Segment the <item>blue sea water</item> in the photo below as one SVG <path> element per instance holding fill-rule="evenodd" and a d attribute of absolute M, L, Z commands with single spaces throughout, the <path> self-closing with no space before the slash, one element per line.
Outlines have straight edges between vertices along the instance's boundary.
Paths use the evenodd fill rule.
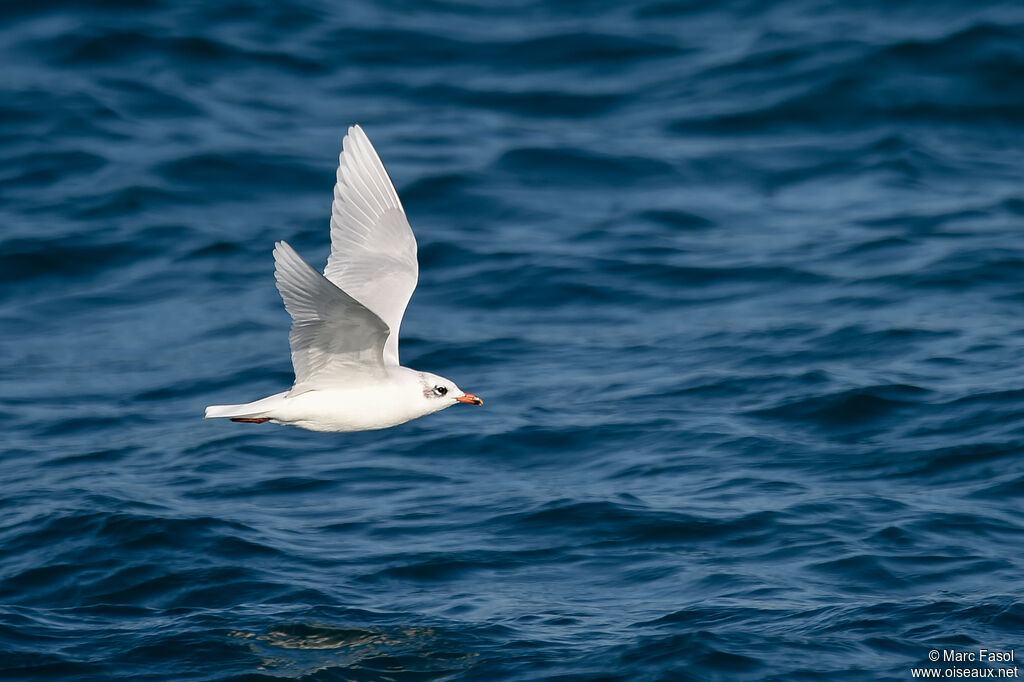
<path fill-rule="evenodd" d="M 908 680 L 932 650 L 1024 649 L 1024 8 L 1019 2 L 831 3 L 814 0 L 499 2 L 452 0 L 197 2 L 0 3 L 0 623 L 0 679 L 87 680 Z M 285 238 L 318 267 L 326 261 L 331 190 L 341 137 L 352 122 L 363 124 L 392 174 L 420 242 L 421 280 L 403 326 L 403 363 L 447 376 L 486 399 L 386 431 L 338 435 L 200 419 L 205 404 L 248 401 L 290 386 L 286 314 L 273 286 L 272 242 Z"/>

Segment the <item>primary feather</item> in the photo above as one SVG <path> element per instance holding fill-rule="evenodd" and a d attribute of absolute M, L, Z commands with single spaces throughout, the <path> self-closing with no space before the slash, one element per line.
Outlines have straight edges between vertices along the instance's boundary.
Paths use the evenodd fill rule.
<path fill-rule="evenodd" d="M 386 376 L 383 363 L 383 346 L 390 332 L 388 326 L 374 313 L 326 278 L 302 259 L 286 241 L 276 243 L 274 253 L 277 288 L 293 321 L 289 339 L 296 382 L 290 394 L 295 395 L 311 389 L 378 379 Z"/>
<path fill-rule="evenodd" d="M 391 331 L 384 348 L 384 363 L 399 366 L 398 340 L 402 317 L 418 281 L 417 246 L 415 238 L 395 189 L 379 157 L 360 126 L 350 127 L 340 155 L 331 217 L 331 253 L 324 273 L 327 278 L 380 317 Z"/>

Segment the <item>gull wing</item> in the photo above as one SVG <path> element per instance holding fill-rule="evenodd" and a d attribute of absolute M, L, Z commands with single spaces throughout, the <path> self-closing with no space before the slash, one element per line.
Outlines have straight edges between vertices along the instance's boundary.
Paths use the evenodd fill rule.
<path fill-rule="evenodd" d="M 417 247 L 415 238 L 395 189 L 378 155 L 363 130 L 357 125 L 351 127 L 343 142 L 334 194 L 331 223 L 331 250 L 324 276 L 379 317 L 391 331 L 384 346 L 384 364 L 399 365 L 398 338 L 401 321 L 418 279 Z"/>
<path fill-rule="evenodd" d="M 275 274 L 278 289 L 293 321 L 289 339 L 296 382 L 289 395 L 297 395 L 312 389 L 335 385 L 351 385 L 383 378 L 387 375 L 383 361 L 383 347 L 390 333 L 389 326 L 373 312 L 329 281 L 299 256 L 289 244 L 281 240 L 275 246 L 274 255 L 276 267 Z"/>

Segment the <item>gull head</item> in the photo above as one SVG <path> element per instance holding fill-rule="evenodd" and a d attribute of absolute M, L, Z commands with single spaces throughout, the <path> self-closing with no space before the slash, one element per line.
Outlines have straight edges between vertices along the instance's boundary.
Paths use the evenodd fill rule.
<path fill-rule="evenodd" d="M 416 372 L 424 400 L 436 411 L 449 407 L 458 402 L 476 405 L 483 405 L 483 400 L 474 394 L 465 392 L 449 379 L 427 372 Z"/>

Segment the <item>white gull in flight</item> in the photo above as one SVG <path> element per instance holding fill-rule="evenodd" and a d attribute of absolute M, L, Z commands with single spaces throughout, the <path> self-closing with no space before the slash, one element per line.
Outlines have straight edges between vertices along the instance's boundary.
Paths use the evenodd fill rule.
<path fill-rule="evenodd" d="M 225 417 L 238 422 L 259 423 L 270 422 L 325 432 L 348 432 L 392 427 L 460 403 L 482 405 L 482 399 L 461 390 L 449 379 L 399 365 L 398 338 L 402 317 L 418 280 L 417 248 L 415 238 L 392 182 L 365 132 L 357 125 L 349 128 L 339 160 L 331 221 L 331 252 L 323 275 L 311 266 L 284 240 L 275 244 L 276 284 L 293 322 L 289 339 L 296 382 L 291 389 L 247 404 L 207 406 L 205 418 Z"/>

